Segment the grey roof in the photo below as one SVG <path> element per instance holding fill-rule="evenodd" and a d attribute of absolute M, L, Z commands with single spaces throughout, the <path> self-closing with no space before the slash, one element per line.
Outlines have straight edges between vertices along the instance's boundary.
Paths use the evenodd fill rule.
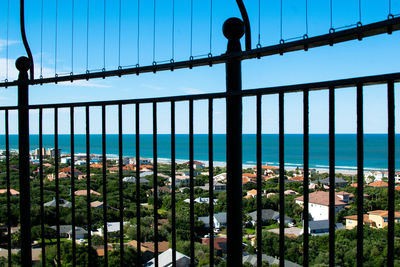
<path fill-rule="evenodd" d="M 72 225 L 60 225 L 60 234 L 72 234 Z M 80 227 L 76 226 L 75 225 L 75 230 L 77 234 L 87 234 L 88 232 L 84 229 Z M 51 226 L 52 229 L 55 230 L 57 229 L 56 226 Z"/>
<path fill-rule="evenodd" d="M 323 229 L 329 229 L 329 220 L 319 220 L 317 221 L 309 221 L 309 226 L 310 230 Z M 344 227 L 342 223 L 336 223 L 336 229 L 343 229 Z"/>
<path fill-rule="evenodd" d="M 226 212 L 220 212 L 222 213 L 218 213 L 214 214 L 214 218 L 220 223 L 222 224 L 226 224 L 226 220 L 227 214 Z"/>
<path fill-rule="evenodd" d="M 123 182 L 129 182 L 134 183 L 136 182 L 136 178 L 133 176 L 128 176 L 123 178 Z M 141 184 L 145 183 L 146 184 L 150 182 L 146 179 L 139 178 L 141 179 L 139 180 Z M 142 174 L 141 177 L 143 177 Z"/>
<path fill-rule="evenodd" d="M 222 212 L 220 213 L 216 213 L 214 214 L 214 218 L 221 224 L 226 224 L 226 212 Z M 209 216 L 201 216 L 203 217 L 198 217 L 199 220 L 204 222 L 207 226 L 209 223 Z"/>
<path fill-rule="evenodd" d="M 347 184 L 348 182 L 342 178 L 340 177 L 335 177 L 335 184 Z M 325 185 L 329 185 L 329 178 L 327 178 L 320 180 L 320 183 Z"/>
<path fill-rule="evenodd" d="M 279 218 L 279 212 L 271 209 L 262 209 L 262 219 L 263 221 L 272 220 L 278 220 Z M 247 215 L 251 216 L 252 220 L 255 221 L 257 220 L 257 211 L 253 211 L 255 212 L 248 213 Z M 285 222 L 290 221 L 294 220 L 288 216 L 285 215 Z"/>
<path fill-rule="evenodd" d="M 58 202 L 60 207 L 69 208 L 73 207 L 72 206 L 71 202 L 68 201 L 63 199 L 59 199 L 59 201 Z M 45 207 L 56 207 L 57 202 L 55 198 L 52 198 L 54 199 L 50 201 L 45 203 L 44 204 Z"/>
<path fill-rule="evenodd" d="M 158 263 L 160 267 L 172 266 L 172 250 L 170 247 L 169 249 L 162 253 L 158 255 Z M 176 252 L 176 265 L 180 267 L 185 267 L 190 265 L 190 257 L 187 256 L 177 251 Z M 143 265 L 146 266 L 144 267 L 155 266 L 155 260 L 154 258 Z"/>
<path fill-rule="evenodd" d="M 257 266 L 257 255 L 244 255 L 243 258 L 243 263 L 247 262 L 249 263 L 253 266 Z M 268 262 L 269 265 L 275 265 L 273 264 L 279 265 L 279 259 L 274 257 L 269 256 L 265 254 L 262 254 L 262 261 L 264 261 Z M 301 265 L 295 263 L 287 260 L 284 260 L 284 266 L 291 267 L 301 267 Z"/>

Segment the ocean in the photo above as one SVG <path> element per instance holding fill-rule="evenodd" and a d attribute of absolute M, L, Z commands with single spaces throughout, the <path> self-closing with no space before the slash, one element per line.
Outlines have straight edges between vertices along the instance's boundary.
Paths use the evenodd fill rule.
<path fill-rule="evenodd" d="M 387 169 L 387 134 L 364 134 L 364 168 L 369 169 Z M 336 165 L 338 169 L 356 168 L 357 162 L 357 153 L 356 134 L 335 134 L 335 150 Z M 310 134 L 309 145 L 310 167 L 317 168 L 327 168 L 329 163 L 329 139 L 328 134 Z M 285 166 L 292 167 L 303 165 L 303 134 L 285 134 Z M 278 165 L 279 159 L 279 134 L 262 134 L 262 164 Z M 244 134 L 243 139 L 243 164 L 250 165 L 256 165 L 256 134 Z M 194 160 L 208 161 L 208 134 L 194 134 Z M 214 142 L 214 162 L 226 162 L 226 134 L 215 134 L 213 138 Z M 185 160 L 189 159 L 189 134 L 176 134 L 176 160 Z M 159 134 L 157 138 L 158 158 L 163 159 L 169 159 L 171 149 L 170 134 Z M 153 158 L 153 135 L 144 133 L 140 138 L 140 157 Z M 135 157 L 135 135 L 124 134 L 123 139 L 123 155 Z M 109 157 L 118 155 L 118 135 L 110 134 L 106 136 L 106 153 Z M 90 138 L 90 154 L 102 154 L 101 135 L 92 134 Z M 75 153 L 86 153 L 86 136 L 77 134 L 75 138 Z M 70 153 L 70 135 L 59 135 L 59 147 L 64 155 Z M 400 168 L 400 135 L 396 135 L 395 162 L 396 169 Z M 43 135 L 43 144 L 45 148 L 54 148 L 54 135 Z M 30 150 L 37 148 L 39 142 L 38 135 L 30 135 Z M 10 135 L 10 149 L 18 149 L 18 135 Z M 0 149 L 5 149 L 5 137 L 0 135 Z"/>

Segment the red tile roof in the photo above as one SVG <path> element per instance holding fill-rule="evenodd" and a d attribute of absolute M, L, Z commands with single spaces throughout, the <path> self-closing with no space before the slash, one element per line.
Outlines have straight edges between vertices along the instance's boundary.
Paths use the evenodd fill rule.
<path fill-rule="evenodd" d="M 368 186 L 377 187 L 388 187 L 388 183 L 381 181 L 378 181 L 368 184 Z"/>
<path fill-rule="evenodd" d="M 300 176 L 296 176 L 294 177 L 289 177 L 288 179 L 292 181 L 297 181 L 302 182 L 304 179 L 304 177 Z"/>
<path fill-rule="evenodd" d="M 309 194 L 309 203 L 317 204 L 325 206 L 329 206 L 329 192 L 321 191 L 316 191 L 314 192 Z M 348 205 L 340 199 L 340 198 L 335 195 L 335 206 L 343 206 Z M 303 201 L 304 201 L 304 196 L 299 196 L 301 197 L 297 197 L 296 200 Z"/>
<path fill-rule="evenodd" d="M 255 178 L 258 176 L 256 174 L 248 173 L 244 173 L 241 175 L 249 178 Z"/>

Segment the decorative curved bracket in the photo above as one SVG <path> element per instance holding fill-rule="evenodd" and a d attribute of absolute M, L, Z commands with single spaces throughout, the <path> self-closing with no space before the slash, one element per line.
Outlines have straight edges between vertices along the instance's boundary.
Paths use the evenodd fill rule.
<path fill-rule="evenodd" d="M 34 81 L 34 70 L 33 57 L 27 40 L 25 31 L 25 27 L 24 8 L 24 0 L 20 0 L 20 23 L 22 40 L 25 48 L 26 52 L 31 64 L 30 69 L 30 80 Z"/>
<path fill-rule="evenodd" d="M 245 45 L 246 51 L 252 50 L 251 49 L 251 31 L 249 19 L 246 8 L 243 2 L 243 0 L 236 0 L 236 1 L 242 17 L 242 19 L 245 25 Z"/>

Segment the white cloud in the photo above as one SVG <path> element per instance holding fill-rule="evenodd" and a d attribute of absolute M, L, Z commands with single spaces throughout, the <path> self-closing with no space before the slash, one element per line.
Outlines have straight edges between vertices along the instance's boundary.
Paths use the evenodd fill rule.
<path fill-rule="evenodd" d="M 4 50 L 7 45 L 7 40 L 4 39 L 0 39 L 0 51 Z M 8 40 L 8 46 L 13 45 L 19 43 L 19 41 L 12 40 Z"/>
<path fill-rule="evenodd" d="M 194 88 L 182 87 L 178 89 L 182 90 L 181 91 L 187 94 L 201 94 L 205 93 L 205 92 L 199 89 Z"/>
<path fill-rule="evenodd" d="M 108 85 L 91 82 L 86 81 L 82 80 L 78 80 L 73 82 L 62 82 L 58 84 L 61 86 L 65 86 L 80 87 L 84 87 L 101 88 L 108 88 L 112 87 Z"/>
<path fill-rule="evenodd" d="M 164 90 L 168 90 L 168 88 L 154 85 L 148 84 L 142 84 L 139 86 L 146 88 L 155 90 L 159 91 Z"/>

